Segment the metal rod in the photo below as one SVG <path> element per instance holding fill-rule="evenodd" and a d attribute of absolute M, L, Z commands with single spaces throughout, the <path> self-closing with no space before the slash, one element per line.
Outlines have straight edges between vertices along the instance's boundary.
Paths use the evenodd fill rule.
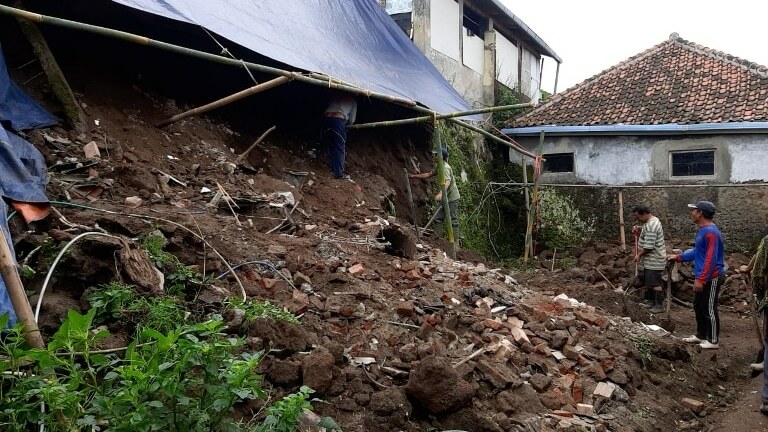
<path fill-rule="evenodd" d="M 434 116 L 426 116 L 404 119 L 367 123 L 352 125 L 347 129 L 362 129 L 387 126 L 394 126 L 407 124 L 422 123 L 434 120 L 435 118 L 438 120 L 471 115 L 504 111 L 515 109 L 532 107 L 536 105 L 534 102 L 500 106 L 488 107 L 479 109 L 464 111 L 459 111 L 451 113 Z"/>
<path fill-rule="evenodd" d="M 262 92 L 280 85 L 291 80 L 291 78 L 282 76 L 257 85 L 212 102 L 189 110 L 171 117 L 158 123 L 156 126 L 160 128 L 167 126 L 175 122 L 188 117 L 210 111 L 244 98 L 248 96 Z"/>

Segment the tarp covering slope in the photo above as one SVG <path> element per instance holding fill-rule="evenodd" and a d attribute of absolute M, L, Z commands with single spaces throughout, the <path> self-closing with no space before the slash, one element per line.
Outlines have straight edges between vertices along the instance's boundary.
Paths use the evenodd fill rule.
<path fill-rule="evenodd" d="M 0 50 L 0 123 L 13 130 L 23 130 L 52 125 L 57 122 L 56 118 L 46 111 L 27 95 L 14 83 L 9 78 L 1 47 Z"/>
<path fill-rule="evenodd" d="M 41 153 L 31 144 L 5 128 L 17 130 L 48 126 L 56 123 L 56 119 L 39 105 L 10 80 L 4 58 L 0 49 L 0 228 L 4 233 L 11 251 L 14 251 L 7 222 L 9 207 L 7 202 L 48 203 L 45 191 L 47 176 L 45 161 Z M 9 327 L 17 321 L 5 284 L 0 277 L 0 314 L 10 314 Z"/>
<path fill-rule="evenodd" d="M 188 23 L 199 25 L 255 52 L 303 70 L 324 73 L 379 93 L 413 99 L 441 113 L 468 110 L 469 106 L 426 57 L 408 38 L 375 0 L 112 0 L 117 3 L 153 14 Z"/>

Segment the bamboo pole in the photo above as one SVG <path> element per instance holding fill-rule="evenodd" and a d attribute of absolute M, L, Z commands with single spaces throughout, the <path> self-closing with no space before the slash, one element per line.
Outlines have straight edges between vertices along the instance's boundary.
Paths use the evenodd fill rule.
<path fill-rule="evenodd" d="M 282 76 L 257 85 L 212 102 L 189 110 L 171 117 L 158 123 L 156 127 L 161 128 L 169 125 L 175 122 L 188 117 L 199 114 L 204 113 L 252 95 L 262 92 L 280 85 L 291 80 L 291 78 Z"/>
<path fill-rule="evenodd" d="M 508 105 L 489 107 L 479 109 L 464 111 L 459 111 L 451 113 L 434 116 L 424 116 L 412 118 L 359 124 L 349 126 L 348 129 L 362 129 L 380 127 L 395 126 L 407 124 L 422 123 L 433 121 L 435 118 L 439 120 L 478 114 L 498 112 L 521 108 L 526 108 L 535 106 L 534 102 L 527 103 Z"/>
<path fill-rule="evenodd" d="M 531 216 L 530 213 L 530 195 L 528 185 L 527 165 L 521 155 L 523 174 L 524 195 L 526 212 L 526 231 L 524 257 L 524 263 L 528 263 L 528 237 L 527 226 Z"/>
<path fill-rule="evenodd" d="M 431 109 L 419 106 L 415 101 L 408 99 L 387 95 L 347 84 L 343 84 L 337 79 L 329 79 L 325 80 L 305 75 L 298 72 L 291 72 L 276 68 L 226 57 L 151 39 L 144 36 L 108 28 L 34 13 L 16 8 L 0 5 L 0 14 L 9 15 L 35 22 L 49 24 L 82 31 L 87 31 L 104 36 L 115 38 L 125 41 L 166 50 L 172 52 L 224 64 L 240 67 L 245 67 L 253 71 L 288 77 L 299 82 L 346 91 L 358 95 L 381 100 L 406 106 L 423 113 L 434 115 L 439 114 Z M 449 118 L 448 121 L 478 133 L 495 142 L 506 146 L 517 152 L 533 158 L 536 156 L 482 129 L 475 127 L 455 118 Z"/>
<path fill-rule="evenodd" d="M 20 278 L 13 254 L 9 246 L 9 242 L 5 234 L 4 230 L 0 229 L 0 273 L 1 273 L 15 312 L 18 319 L 23 325 L 23 330 L 26 341 L 29 346 L 35 348 L 45 349 L 45 345 L 35 320 L 34 315 Z"/>
<path fill-rule="evenodd" d="M 533 239 L 533 229 L 535 224 L 536 216 L 538 212 L 538 194 L 540 179 L 541 175 L 538 175 L 536 167 L 534 167 L 534 181 L 532 195 L 532 205 L 531 209 L 528 213 L 528 223 L 526 233 L 526 249 L 524 253 L 524 263 L 528 264 L 528 257 L 535 255 L 535 245 Z M 539 139 L 538 153 L 541 154 L 544 140 L 544 133 L 543 130 L 540 134 Z"/>
<path fill-rule="evenodd" d="M 436 126 L 434 130 L 436 146 L 436 150 L 438 165 L 438 182 L 440 186 L 444 216 L 444 227 L 447 228 L 448 240 L 450 247 L 450 254 L 452 259 L 456 259 L 456 241 L 453 230 L 452 217 L 447 196 L 447 189 L 445 183 L 445 173 L 444 160 L 442 154 L 442 141 L 439 126 L 436 122 Z M 452 178 L 452 182 L 457 179 Z M 438 235 L 442 235 L 442 233 L 438 233 Z"/>
<path fill-rule="evenodd" d="M 625 226 L 623 208 L 623 193 L 620 188 L 618 191 L 618 202 L 619 224 L 619 236 L 621 248 L 624 252 L 626 249 Z"/>

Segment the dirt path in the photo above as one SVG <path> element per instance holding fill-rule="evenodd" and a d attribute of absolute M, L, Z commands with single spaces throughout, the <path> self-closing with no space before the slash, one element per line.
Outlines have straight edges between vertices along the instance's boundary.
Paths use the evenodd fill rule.
<path fill-rule="evenodd" d="M 752 320 L 748 317 L 724 309 L 721 313 L 721 347 L 716 352 L 702 351 L 697 354 L 698 360 L 717 362 L 730 372 L 724 381 L 713 388 L 712 394 L 719 407 L 708 418 L 709 428 L 704 430 L 711 431 L 768 432 L 768 418 L 759 412 L 762 377 L 750 378 L 748 365 L 755 360 L 757 341 Z M 679 308 L 674 315 L 679 327 L 675 333 L 679 337 L 684 337 L 693 333 L 693 312 Z M 725 387 L 725 391 L 720 390 L 719 386 Z"/>
<path fill-rule="evenodd" d="M 760 404 L 760 392 L 762 385 L 762 376 L 758 376 L 750 381 L 743 389 L 737 393 L 737 399 L 735 399 L 732 405 L 722 417 L 713 430 L 722 431 L 742 431 L 761 432 L 768 431 L 768 417 L 763 415 L 759 412 Z"/>

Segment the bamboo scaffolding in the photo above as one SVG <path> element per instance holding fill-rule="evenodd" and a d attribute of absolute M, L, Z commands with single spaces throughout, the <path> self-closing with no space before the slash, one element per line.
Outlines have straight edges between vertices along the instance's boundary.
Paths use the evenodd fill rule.
<path fill-rule="evenodd" d="M 292 72 L 272 67 L 244 61 L 151 39 L 147 37 L 131 33 L 94 25 L 43 15 L 12 7 L 0 5 L 0 14 L 8 15 L 38 23 L 42 23 L 82 31 L 86 31 L 113 38 L 146 46 L 157 48 L 176 53 L 228 65 L 247 68 L 253 71 L 286 77 L 299 82 L 346 91 L 358 95 L 376 99 L 409 107 L 417 111 L 434 116 L 440 114 L 430 109 L 420 106 L 412 100 L 379 93 L 348 84 L 342 84 L 343 81 L 330 77 L 326 79 L 315 78 L 298 72 Z M 521 154 L 535 159 L 535 155 L 517 147 L 506 141 L 484 130 L 468 124 L 455 118 L 447 118 L 448 121 L 478 133 L 495 142 L 506 146 Z"/>
<path fill-rule="evenodd" d="M 434 116 L 426 116 L 404 119 L 367 123 L 353 125 L 348 127 L 348 129 L 362 129 L 403 125 L 405 124 L 424 123 L 432 121 L 435 119 L 440 120 L 471 115 L 504 111 L 515 109 L 532 107 L 536 105 L 534 102 L 527 103 L 489 107 L 479 109 L 464 111 L 459 111 L 451 113 Z"/>
<path fill-rule="evenodd" d="M 28 345 L 34 348 L 45 349 L 45 345 L 40 332 L 18 272 L 13 255 L 9 246 L 9 241 L 2 229 L 0 232 L 0 271 L 4 281 L 12 304 L 18 320 L 23 324 L 23 332 Z"/>
<path fill-rule="evenodd" d="M 257 85 L 204 105 L 197 107 L 176 115 L 157 123 L 156 127 L 161 128 L 188 117 L 210 111 L 244 98 L 270 89 L 290 81 L 291 78 L 282 76 Z"/>
<path fill-rule="evenodd" d="M 434 131 L 435 139 L 435 148 L 438 166 L 437 172 L 438 182 L 440 186 L 444 216 L 443 226 L 446 228 L 448 236 L 448 241 L 450 245 L 450 254 L 452 259 L 456 259 L 456 240 L 454 236 L 453 223 L 452 217 L 457 215 L 451 215 L 445 182 L 445 172 L 444 161 L 442 153 L 442 141 L 439 126 L 436 122 Z M 456 182 L 455 173 L 454 174 L 454 178 L 451 179 L 452 182 Z M 438 237 L 443 233 L 437 233 Z"/>

